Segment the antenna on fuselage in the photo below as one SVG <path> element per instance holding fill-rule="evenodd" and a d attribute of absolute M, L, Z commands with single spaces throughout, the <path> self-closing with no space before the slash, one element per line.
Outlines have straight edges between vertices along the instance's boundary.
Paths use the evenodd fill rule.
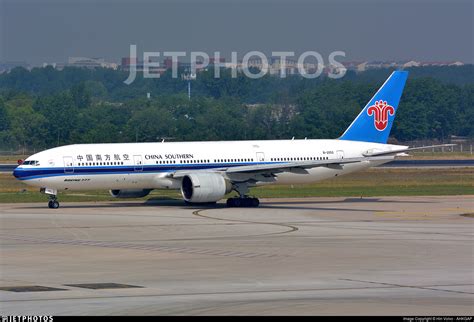
<path fill-rule="evenodd" d="M 172 140 L 175 138 L 173 137 L 161 137 L 161 143 L 163 143 L 167 140 Z"/>

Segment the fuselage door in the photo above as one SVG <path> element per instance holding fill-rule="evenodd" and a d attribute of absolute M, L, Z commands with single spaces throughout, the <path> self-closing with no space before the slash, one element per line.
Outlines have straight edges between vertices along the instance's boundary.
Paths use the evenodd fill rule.
<path fill-rule="evenodd" d="M 264 162 L 265 160 L 265 156 L 263 152 L 256 152 L 256 156 L 257 162 Z"/>
<path fill-rule="evenodd" d="M 64 164 L 64 173 L 74 173 L 74 171 L 73 158 L 70 156 L 65 156 L 64 158 L 63 156 Z"/>
<path fill-rule="evenodd" d="M 143 165 L 142 156 L 140 155 L 135 155 L 133 156 L 134 160 L 134 171 L 143 171 Z"/>
<path fill-rule="evenodd" d="M 340 160 L 344 159 L 344 151 L 342 150 L 338 150 L 336 151 L 338 159 L 342 159 Z"/>

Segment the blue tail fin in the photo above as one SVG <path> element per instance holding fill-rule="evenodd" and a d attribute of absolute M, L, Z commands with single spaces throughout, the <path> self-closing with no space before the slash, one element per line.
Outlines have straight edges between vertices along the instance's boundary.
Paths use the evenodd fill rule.
<path fill-rule="evenodd" d="M 344 140 L 359 141 L 381 143 L 386 143 L 391 129 L 408 74 L 408 71 L 394 71 L 347 129 L 339 139 Z"/>

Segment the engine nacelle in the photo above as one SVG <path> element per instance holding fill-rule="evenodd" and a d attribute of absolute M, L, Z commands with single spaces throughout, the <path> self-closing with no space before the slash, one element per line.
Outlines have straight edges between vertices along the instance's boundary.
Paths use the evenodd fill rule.
<path fill-rule="evenodd" d="M 183 177 L 181 187 L 181 192 L 184 199 L 186 201 L 194 203 L 200 203 L 215 202 L 221 199 L 232 190 L 232 186 L 230 182 L 226 180 L 223 176 L 217 173 L 196 173 L 194 174 L 190 174 Z"/>
<path fill-rule="evenodd" d="M 138 198 L 147 196 L 151 191 L 153 189 L 123 189 L 121 190 L 111 190 L 109 191 L 110 195 L 116 198 Z"/>

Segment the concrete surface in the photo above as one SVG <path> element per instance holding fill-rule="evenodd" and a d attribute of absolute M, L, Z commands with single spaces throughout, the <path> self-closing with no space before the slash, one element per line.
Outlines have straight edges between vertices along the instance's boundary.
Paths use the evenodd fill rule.
<path fill-rule="evenodd" d="M 280 199 L 262 200 L 262 207 L 257 209 L 195 208 L 186 206 L 180 201 L 163 201 L 103 203 L 63 203 L 58 210 L 47 209 L 46 204 L 0 204 L 0 313 L 11 315 L 248 315 L 474 315 L 474 217 L 460 215 L 474 212 L 474 196 L 429 197 L 335 198 Z M 82 283 L 117 283 L 141 287 L 137 288 L 91 289 L 69 285 Z M 42 286 L 61 290 L 14 292 L 7 287 Z"/>

